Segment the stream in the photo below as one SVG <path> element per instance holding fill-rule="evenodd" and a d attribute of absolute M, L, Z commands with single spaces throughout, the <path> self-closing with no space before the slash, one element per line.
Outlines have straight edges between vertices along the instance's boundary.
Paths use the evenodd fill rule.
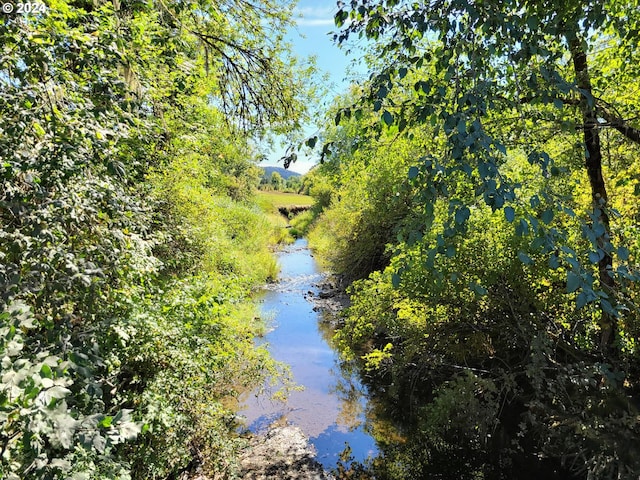
<path fill-rule="evenodd" d="M 245 418 L 247 428 L 254 433 L 264 432 L 274 423 L 296 425 L 307 435 L 317 452 L 317 460 L 327 469 L 334 468 L 340 459 L 340 455 L 348 445 L 352 459 L 361 462 L 377 453 L 375 440 L 363 429 L 366 390 L 355 375 L 341 365 L 337 354 L 328 343 L 333 333 L 329 321 L 323 321 L 323 313 L 314 310 L 313 298 L 319 294 L 318 286 L 327 276 L 318 267 L 307 246 L 306 239 L 298 239 L 295 243 L 286 247 L 277 255 L 281 269 L 278 282 L 267 286 L 262 299 L 262 313 L 268 320 L 269 331 L 260 341 L 266 343 L 273 357 L 290 366 L 294 382 L 304 389 L 291 391 L 285 402 L 271 399 L 269 394 L 259 395 L 248 393 L 241 398 L 239 415 Z"/>

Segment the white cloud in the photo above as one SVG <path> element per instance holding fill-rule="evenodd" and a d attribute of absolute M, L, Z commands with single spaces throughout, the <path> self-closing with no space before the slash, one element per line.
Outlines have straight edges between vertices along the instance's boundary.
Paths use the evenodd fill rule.
<path fill-rule="evenodd" d="M 297 25 L 300 26 L 314 27 L 321 26 L 334 26 L 334 14 L 336 10 L 335 6 L 333 7 L 325 6 L 323 7 L 304 7 L 296 9 L 296 15 L 300 17 L 297 20 Z"/>
<path fill-rule="evenodd" d="M 300 14 L 307 17 L 332 17 L 337 10 L 336 6 L 324 6 L 322 7 L 299 7 L 295 9 L 296 13 Z"/>
<path fill-rule="evenodd" d="M 320 26 L 335 26 L 333 18 L 327 19 L 314 19 L 302 18 L 296 21 L 298 26 L 307 26 L 311 27 Z"/>

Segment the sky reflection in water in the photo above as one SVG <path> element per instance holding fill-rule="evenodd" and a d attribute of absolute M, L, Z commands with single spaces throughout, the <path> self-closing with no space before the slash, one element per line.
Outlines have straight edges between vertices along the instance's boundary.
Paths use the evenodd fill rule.
<path fill-rule="evenodd" d="M 270 399 L 268 395 L 257 397 L 252 393 L 242 396 L 240 414 L 246 418 L 246 424 L 251 431 L 258 432 L 265 429 L 276 420 L 285 421 L 300 427 L 311 440 L 318 453 L 318 459 L 327 469 L 335 466 L 348 441 L 354 460 L 362 461 L 377 451 L 374 440 L 363 429 L 365 397 L 360 394 L 364 388 L 355 377 L 341 370 L 337 355 L 326 342 L 331 332 L 319 325 L 320 313 L 313 311 L 313 303 L 305 298 L 308 291 L 318 294 L 316 284 L 323 280 L 323 276 L 306 246 L 306 240 L 302 239 L 287 248 L 279 255 L 280 281 L 267 287 L 263 300 L 262 311 L 273 318 L 270 331 L 263 340 L 267 343 L 274 358 L 291 366 L 294 382 L 305 387 L 303 391 L 292 391 L 286 403 Z"/>

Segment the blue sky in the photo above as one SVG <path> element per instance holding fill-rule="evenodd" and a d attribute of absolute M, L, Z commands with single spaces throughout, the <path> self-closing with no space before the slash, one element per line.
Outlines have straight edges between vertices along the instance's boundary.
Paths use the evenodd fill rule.
<path fill-rule="evenodd" d="M 363 69 L 353 65 L 353 60 L 358 58 L 353 54 L 347 56 L 344 51 L 336 46 L 333 41 L 330 33 L 337 30 L 334 23 L 334 15 L 338 10 L 336 0 L 300 0 L 294 13 L 297 26 L 291 30 L 288 38 L 293 45 L 294 54 L 300 58 L 315 57 L 317 67 L 321 74 L 328 73 L 329 81 L 329 90 L 327 102 L 337 95 L 346 91 L 351 80 L 355 76 L 363 75 Z M 304 158 L 301 154 L 296 162 L 289 169 L 301 173 L 306 173 L 317 160 L 319 153 L 311 158 Z M 260 164 L 263 166 L 284 166 L 278 161 L 284 153 L 284 148 L 272 153 L 267 160 Z M 309 125 L 305 130 L 305 135 L 312 135 L 318 128 L 314 125 Z"/>
<path fill-rule="evenodd" d="M 297 18 L 297 28 L 292 30 L 289 37 L 294 46 L 294 53 L 303 58 L 313 55 L 317 57 L 317 65 L 320 71 L 329 74 L 331 81 L 334 85 L 330 90 L 331 97 L 344 92 L 349 84 L 349 79 L 362 71 L 354 67 L 353 60 L 357 58 L 353 55 L 347 56 L 344 50 L 337 47 L 333 42 L 332 33 L 337 31 L 334 22 L 334 15 L 338 11 L 336 0 L 299 0 L 294 16 Z"/>

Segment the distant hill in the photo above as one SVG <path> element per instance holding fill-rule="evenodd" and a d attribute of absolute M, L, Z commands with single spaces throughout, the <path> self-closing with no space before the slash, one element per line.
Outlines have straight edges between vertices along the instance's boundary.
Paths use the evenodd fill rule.
<path fill-rule="evenodd" d="M 296 176 L 301 176 L 301 174 L 290 170 L 285 169 L 281 167 L 266 166 L 262 168 L 264 172 L 264 177 L 270 179 L 272 173 L 275 172 L 279 173 L 284 180 L 286 180 L 291 177 Z"/>

